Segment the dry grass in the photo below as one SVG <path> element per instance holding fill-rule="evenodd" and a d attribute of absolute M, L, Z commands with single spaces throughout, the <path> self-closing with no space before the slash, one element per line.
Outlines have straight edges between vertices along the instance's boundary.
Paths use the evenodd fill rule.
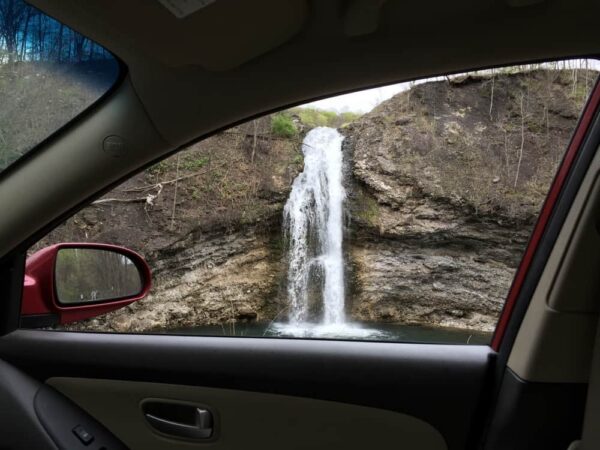
<path fill-rule="evenodd" d="M 357 133 L 366 132 L 374 126 L 382 128 L 383 147 L 395 148 L 395 156 L 404 173 L 413 177 L 426 193 L 472 206 L 477 213 L 498 214 L 513 219 L 532 220 L 538 212 L 596 76 L 598 72 L 579 70 L 576 74 L 571 70 L 537 70 L 532 72 L 507 74 L 466 78 L 464 82 L 437 81 L 416 86 L 410 91 L 400 94 L 361 119 L 356 126 Z"/>
<path fill-rule="evenodd" d="M 0 111 L 0 170 L 6 167 L 43 140 L 78 115 L 109 89 L 116 75 L 111 62 L 97 63 L 84 63 L 77 65 L 55 65 L 44 63 L 19 62 L 12 64 L 0 64 L 0 97 L 2 104 Z"/>

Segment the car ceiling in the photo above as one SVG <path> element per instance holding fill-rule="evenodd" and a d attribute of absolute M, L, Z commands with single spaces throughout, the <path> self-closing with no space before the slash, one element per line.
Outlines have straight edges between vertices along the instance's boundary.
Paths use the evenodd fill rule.
<path fill-rule="evenodd" d="M 158 131 L 168 144 L 179 145 L 251 116 L 307 100 L 361 88 L 437 74 L 515 62 L 600 53 L 596 22 L 600 8 L 600 2 L 581 0 L 435 0 L 412 2 L 401 0 L 285 0 L 219 0 L 182 19 L 178 19 L 157 0 L 85 0 L 31 0 L 32 4 L 111 50 L 128 66 L 133 87 Z"/>

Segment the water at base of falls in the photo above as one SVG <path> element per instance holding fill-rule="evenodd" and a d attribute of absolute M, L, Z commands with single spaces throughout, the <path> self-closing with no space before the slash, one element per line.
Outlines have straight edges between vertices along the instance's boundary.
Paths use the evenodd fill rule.
<path fill-rule="evenodd" d="M 284 233 L 289 246 L 288 252 L 287 294 L 289 305 L 289 323 L 274 323 L 270 328 L 272 332 L 301 337 L 343 337 L 372 336 L 375 331 L 364 329 L 346 322 L 344 309 L 345 305 L 343 242 L 343 204 L 345 196 L 342 177 L 343 165 L 342 142 L 344 138 L 333 128 L 319 127 L 311 130 L 303 140 L 304 170 L 294 180 L 291 192 L 284 209 Z M 311 303 L 316 298 L 321 301 L 322 321 L 316 324 L 311 316 Z"/>
<path fill-rule="evenodd" d="M 387 332 L 380 330 L 365 328 L 360 325 L 351 323 L 331 324 L 319 324 L 302 322 L 300 323 L 274 323 L 267 327 L 266 335 L 283 337 L 302 338 L 360 339 L 374 339 L 387 340 L 389 335 Z"/>

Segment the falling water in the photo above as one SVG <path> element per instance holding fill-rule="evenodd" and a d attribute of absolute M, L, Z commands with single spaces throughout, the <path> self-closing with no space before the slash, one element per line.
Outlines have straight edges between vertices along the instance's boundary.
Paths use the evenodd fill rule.
<path fill-rule="evenodd" d="M 335 129 L 324 127 L 312 129 L 305 137 L 302 148 L 304 155 L 304 170 L 294 181 L 290 195 L 284 210 L 284 226 L 289 242 L 287 290 L 290 307 L 290 323 L 296 325 L 307 321 L 309 310 L 309 298 L 311 290 L 316 283 L 320 286 L 323 310 L 323 323 L 328 325 L 344 323 L 344 264 L 342 248 L 343 230 L 343 203 L 345 194 L 342 182 L 342 146 L 343 137 Z"/>
<path fill-rule="evenodd" d="M 384 332 L 364 328 L 358 324 L 347 323 L 344 311 L 345 307 L 343 241 L 343 206 L 345 195 L 342 177 L 343 162 L 342 147 L 343 137 L 334 128 L 320 127 L 312 130 L 306 135 L 302 147 L 304 158 L 304 171 L 294 179 L 290 195 L 284 209 L 284 232 L 289 244 L 288 255 L 287 292 L 289 306 L 288 323 L 271 323 L 264 335 L 303 337 L 319 337 L 359 339 L 366 338 L 381 338 L 385 336 Z M 315 300 L 322 306 L 322 319 L 314 321 Z"/>

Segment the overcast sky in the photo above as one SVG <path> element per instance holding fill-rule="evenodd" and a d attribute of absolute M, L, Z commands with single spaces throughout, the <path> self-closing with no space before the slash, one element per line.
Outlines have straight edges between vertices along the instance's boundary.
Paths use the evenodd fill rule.
<path fill-rule="evenodd" d="M 398 84 L 347 94 L 309 103 L 302 106 L 328 110 L 332 110 L 338 112 L 346 112 L 350 111 L 364 113 L 368 112 L 380 103 L 390 98 L 396 94 L 407 89 L 409 85 L 407 82 Z"/>

